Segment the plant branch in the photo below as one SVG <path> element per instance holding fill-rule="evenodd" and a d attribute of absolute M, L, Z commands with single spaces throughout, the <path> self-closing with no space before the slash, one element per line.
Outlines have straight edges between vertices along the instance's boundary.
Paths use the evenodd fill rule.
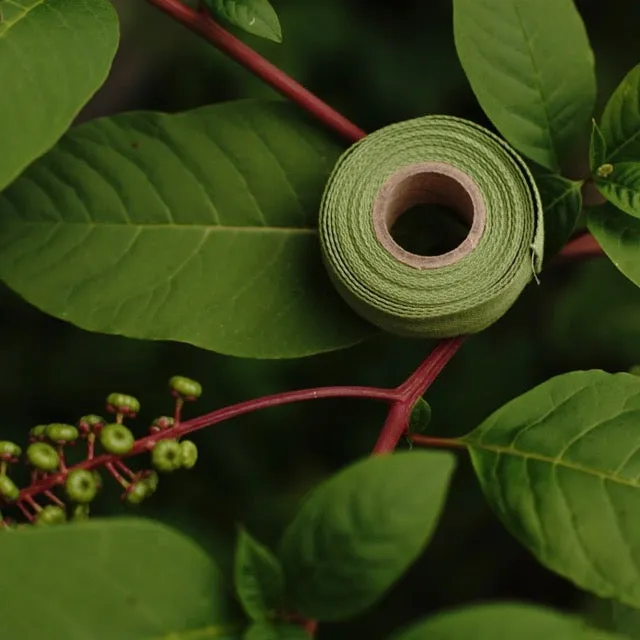
<path fill-rule="evenodd" d="M 152 5 L 167 14 L 210 43 L 258 77 L 278 92 L 307 111 L 325 125 L 335 131 L 349 141 L 354 142 L 365 136 L 365 132 L 347 119 L 262 56 L 217 24 L 209 15 L 187 6 L 180 0 L 146 0 Z"/>
<path fill-rule="evenodd" d="M 602 249 L 593 236 L 588 233 L 584 233 L 570 240 L 558 254 L 555 259 L 556 263 L 564 263 L 576 260 L 597 257 L 601 257 L 605 255 Z"/>

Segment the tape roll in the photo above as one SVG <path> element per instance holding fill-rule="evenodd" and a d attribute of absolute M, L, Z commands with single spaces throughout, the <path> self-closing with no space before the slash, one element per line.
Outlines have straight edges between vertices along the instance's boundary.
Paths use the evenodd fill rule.
<path fill-rule="evenodd" d="M 541 270 L 543 254 L 543 228 L 542 207 L 536 185 L 523 159 L 501 139 L 474 123 L 448 116 L 429 116 L 394 124 L 374 132 L 348 149 L 340 158 L 327 183 L 320 210 L 319 229 L 324 262 L 337 289 L 355 311 L 375 325 L 398 335 L 421 337 L 449 337 L 477 332 L 492 324 L 510 308 L 530 280 Z M 439 256 L 423 256 L 408 252 L 395 242 L 390 231 L 397 218 L 411 207 L 426 203 L 445 204 L 469 224 L 469 233 L 458 247 Z"/>

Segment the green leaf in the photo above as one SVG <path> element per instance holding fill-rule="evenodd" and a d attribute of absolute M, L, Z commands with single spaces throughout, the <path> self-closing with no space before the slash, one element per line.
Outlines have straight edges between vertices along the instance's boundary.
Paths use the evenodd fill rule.
<path fill-rule="evenodd" d="M 454 33 L 457 52 L 475 95 L 488 117 L 514 147 L 539 164 L 552 170 L 558 170 L 562 161 L 587 132 L 595 101 L 596 89 L 594 58 L 582 20 L 571 0 L 454 0 Z"/>
<path fill-rule="evenodd" d="M 636 515 L 640 509 L 640 444 L 638 426 L 640 419 L 640 378 L 626 373 L 611 374 L 595 370 L 574 372 L 555 377 L 503 406 L 463 440 L 468 445 L 475 470 L 489 502 L 510 531 L 545 566 L 600 597 L 613 598 L 634 606 L 640 605 L 640 520 Z"/>
<path fill-rule="evenodd" d="M 605 177 L 597 177 L 596 182 L 598 189 L 607 200 L 626 213 L 636 217 L 640 219 L 640 162 L 623 162 L 614 164 L 611 172 Z"/>
<path fill-rule="evenodd" d="M 421 396 L 413 407 L 410 417 L 408 428 L 408 433 L 413 434 L 422 434 L 426 432 L 431 420 L 432 411 L 430 405 Z"/>
<path fill-rule="evenodd" d="M 2 633 L 8 638 L 40 638 L 46 628 L 46 638 L 52 640 L 69 640 L 73 638 L 125 638 L 133 640 L 165 637 L 180 638 L 239 638 L 238 627 L 219 571 L 209 556 L 191 541 L 174 530 L 147 520 L 114 518 L 46 528 L 35 527 L 13 532 L 0 533 L 0 563 L 5 580 L 11 579 L 2 593 Z"/>
<path fill-rule="evenodd" d="M 0 26 L 0 71 L 2 98 L 0 102 L 0 139 L 2 146 L 0 157 L 0 191 L 10 183 L 36 158 L 52 147 L 68 128 L 82 107 L 102 84 L 106 78 L 117 48 L 119 33 L 117 16 L 110 2 L 106 0 L 23 0 L 19 2 L 3 2 Z"/>
<path fill-rule="evenodd" d="M 392 640 L 476 640 L 480 638 L 495 640 L 602 640 L 622 640 L 621 636 L 590 628 L 579 618 L 559 613 L 547 608 L 521 603 L 510 603 L 506 602 L 472 606 L 443 612 L 392 637 Z"/>
<path fill-rule="evenodd" d="M 341 150 L 334 141 L 294 107 L 284 102 L 247 100 L 206 107 L 181 114 L 133 113 L 96 120 L 69 132 L 52 151 L 39 160 L 0 197 L 0 278 L 43 311 L 87 329 L 137 338 L 181 341 L 230 355 L 265 358 L 302 356 L 349 346 L 374 333 L 374 329 L 354 314 L 336 293 L 323 267 L 315 225 L 324 184 Z"/>
<path fill-rule="evenodd" d="M 551 260 L 569 239 L 575 228 L 582 209 L 581 181 L 573 181 L 556 174 L 543 174 L 535 177 L 538 188 L 542 199 L 544 214 L 545 246 L 545 257 L 547 261 Z"/>
<path fill-rule="evenodd" d="M 288 624 L 274 624 L 263 622 L 258 622 L 251 626 L 244 634 L 243 640 L 309 640 L 310 637 L 301 627 Z"/>
<path fill-rule="evenodd" d="M 205 0 L 206 6 L 211 10 L 213 14 L 221 18 L 251 34 L 277 42 L 282 42 L 282 33 L 278 16 L 268 0 Z"/>
<path fill-rule="evenodd" d="M 592 172 L 596 172 L 601 165 L 605 163 L 607 151 L 606 148 L 606 142 L 602 133 L 595 120 L 592 120 L 592 129 L 590 145 L 590 168 Z"/>
<path fill-rule="evenodd" d="M 260 621 L 267 618 L 281 602 L 284 592 L 284 577 L 281 565 L 276 557 L 263 545 L 253 538 L 242 528 L 239 532 L 235 558 L 235 584 L 238 595 L 245 611 L 250 618 Z"/>
<path fill-rule="evenodd" d="M 369 607 L 381 598 L 422 552 L 432 535 L 441 513 L 456 459 L 451 454 L 440 452 L 412 451 L 374 457 L 355 463 L 323 483 L 312 492 L 285 533 L 282 541 L 280 556 L 284 567 L 288 591 L 293 608 L 307 617 L 324 621 L 335 621 L 351 617 Z"/>
<path fill-rule="evenodd" d="M 601 122 L 601 130 L 607 145 L 606 162 L 640 161 L 640 64 L 631 70 L 614 92 L 606 105 Z"/>
<path fill-rule="evenodd" d="M 587 216 L 587 224 L 588 228 L 612 262 L 624 275 L 640 287 L 640 220 L 625 213 L 608 204 L 589 209 Z"/>

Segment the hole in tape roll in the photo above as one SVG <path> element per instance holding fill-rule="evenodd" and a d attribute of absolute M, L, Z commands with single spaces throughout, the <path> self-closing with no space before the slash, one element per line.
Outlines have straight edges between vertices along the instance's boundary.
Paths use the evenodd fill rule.
<path fill-rule="evenodd" d="M 486 214 L 483 196 L 473 180 L 465 173 L 445 163 L 428 162 L 407 166 L 395 172 L 385 181 L 374 202 L 372 211 L 375 234 L 380 244 L 399 261 L 418 269 L 438 268 L 455 263 L 473 250 L 480 240 L 485 227 Z"/>

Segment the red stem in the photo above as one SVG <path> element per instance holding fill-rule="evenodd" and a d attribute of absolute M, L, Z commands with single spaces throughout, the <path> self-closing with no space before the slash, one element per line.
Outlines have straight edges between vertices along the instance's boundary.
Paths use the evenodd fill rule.
<path fill-rule="evenodd" d="M 432 448 L 459 448 L 466 449 L 467 447 L 465 443 L 456 439 L 435 437 L 416 434 L 410 436 L 411 442 L 416 445 Z"/>
<path fill-rule="evenodd" d="M 558 263 L 563 263 L 575 260 L 604 256 L 604 252 L 593 236 L 588 233 L 585 233 L 570 240 L 558 254 L 554 260 Z"/>
<path fill-rule="evenodd" d="M 184 4 L 179 0 L 146 0 L 152 5 L 164 12 L 206 40 L 261 79 L 278 92 L 306 110 L 326 126 L 333 129 L 349 141 L 354 142 L 365 136 L 365 132 L 320 99 L 289 76 L 220 26 L 207 15 Z"/>

